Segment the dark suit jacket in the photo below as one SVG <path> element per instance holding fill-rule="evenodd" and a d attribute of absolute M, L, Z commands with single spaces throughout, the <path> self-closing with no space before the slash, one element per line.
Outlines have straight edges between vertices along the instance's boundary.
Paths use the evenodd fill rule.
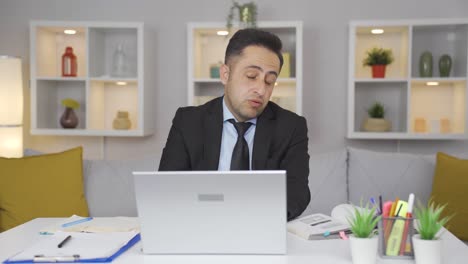
<path fill-rule="evenodd" d="M 305 118 L 284 109 L 273 103 L 269 102 L 263 113 L 258 117 L 253 147 L 252 170 L 287 170 L 287 196 L 288 220 L 297 217 L 304 211 L 310 200 L 310 194 L 308 186 L 309 162 L 308 147 L 307 126 Z M 193 170 L 218 170 L 223 124 L 222 96 L 201 106 L 195 107 L 184 107 L 177 110 L 160 162 L 159 170 L 164 171 Z"/>

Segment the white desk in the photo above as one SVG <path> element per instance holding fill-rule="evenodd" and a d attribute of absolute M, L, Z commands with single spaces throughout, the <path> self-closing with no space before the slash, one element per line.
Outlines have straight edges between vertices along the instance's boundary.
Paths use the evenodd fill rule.
<path fill-rule="evenodd" d="M 133 263 L 184 264 L 215 264 L 224 263 L 247 264 L 251 263 L 260 264 L 308 264 L 315 263 L 352 264 L 349 249 L 349 242 L 342 240 L 333 240 L 307 241 L 292 235 L 288 234 L 288 254 L 284 256 L 270 255 L 143 255 L 141 252 L 141 243 L 137 244 L 116 259 L 113 263 Z M 37 230 L 49 226 L 61 219 L 55 218 L 39 218 L 29 222 L 0 234 L 0 261 L 2 262 L 12 255 L 33 243 L 40 237 Z M 449 232 L 445 232 L 443 236 L 443 264 L 455 264 L 466 263 L 468 256 L 468 247 Z M 396 263 L 400 264 L 413 263 L 415 261 L 407 260 L 401 260 L 395 261 L 379 258 L 377 263 Z"/>

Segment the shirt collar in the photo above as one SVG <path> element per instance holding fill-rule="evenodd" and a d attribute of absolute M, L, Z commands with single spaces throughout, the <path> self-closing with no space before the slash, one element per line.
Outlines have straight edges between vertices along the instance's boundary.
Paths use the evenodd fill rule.
<path fill-rule="evenodd" d="M 223 97 L 222 103 L 223 107 L 223 122 L 225 122 L 230 119 L 232 119 L 236 120 L 236 122 L 238 121 L 233 115 L 228 108 L 225 102 L 225 98 Z M 250 122 L 255 125 L 256 125 L 257 119 L 257 117 L 254 118 L 246 121 L 246 122 Z"/>

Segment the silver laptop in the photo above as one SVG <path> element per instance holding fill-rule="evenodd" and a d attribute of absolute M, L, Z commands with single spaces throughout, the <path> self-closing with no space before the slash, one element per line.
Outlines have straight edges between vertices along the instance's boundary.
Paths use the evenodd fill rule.
<path fill-rule="evenodd" d="M 147 254 L 286 254 L 286 228 L 287 218 L 286 195 L 286 171 L 179 171 L 177 172 L 133 172 L 138 214 L 141 226 L 141 235 L 143 252 Z"/>

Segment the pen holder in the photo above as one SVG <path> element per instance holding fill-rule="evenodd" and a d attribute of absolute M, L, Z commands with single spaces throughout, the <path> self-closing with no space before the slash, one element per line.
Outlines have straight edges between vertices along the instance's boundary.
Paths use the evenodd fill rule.
<path fill-rule="evenodd" d="M 412 237 L 415 232 L 414 225 L 414 218 L 392 217 L 386 218 L 382 217 L 378 224 L 379 232 L 379 254 L 382 258 L 401 259 L 414 259 L 414 253 L 413 248 Z"/>

